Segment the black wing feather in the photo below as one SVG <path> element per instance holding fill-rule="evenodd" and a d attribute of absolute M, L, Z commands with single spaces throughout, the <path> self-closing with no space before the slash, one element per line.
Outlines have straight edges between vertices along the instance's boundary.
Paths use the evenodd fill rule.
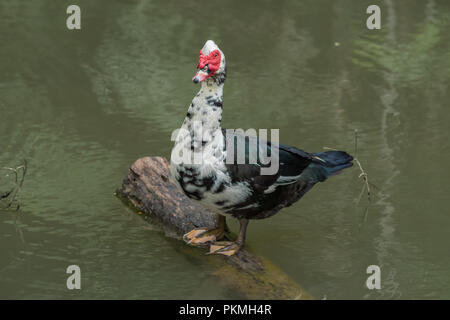
<path fill-rule="evenodd" d="M 246 181 L 252 184 L 259 190 L 264 190 L 273 185 L 280 176 L 287 177 L 292 177 L 299 176 L 309 165 L 313 160 L 313 156 L 304 151 L 291 146 L 280 144 L 278 146 L 272 145 L 270 141 L 266 141 L 253 136 L 243 136 L 238 132 L 234 132 L 236 138 L 233 139 L 234 157 L 233 161 L 227 161 L 226 167 L 233 183 L 241 181 Z M 271 165 L 260 159 L 259 155 L 260 148 L 266 148 L 265 153 L 270 157 L 274 152 L 278 152 L 279 158 L 279 169 L 274 175 L 261 175 L 261 167 L 268 167 Z M 237 150 L 239 138 L 245 139 L 245 156 L 246 164 L 237 164 Z M 250 155 L 250 144 L 256 142 L 258 154 L 252 158 L 257 159 L 256 163 L 249 163 Z M 225 128 L 223 128 L 225 140 L 225 148 L 229 147 L 226 142 L 227 141 Z M 230 155 L 231 153 L 227 151 L 227 155 Z"/>

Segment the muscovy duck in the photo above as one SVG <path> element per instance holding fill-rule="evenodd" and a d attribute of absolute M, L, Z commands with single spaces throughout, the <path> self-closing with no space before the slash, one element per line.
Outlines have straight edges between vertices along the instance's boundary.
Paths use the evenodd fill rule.
<path fill-rule="evenodd" d="M 275 174 L 265 175 L 261 174 L 262 162 L 250 163 L 241 163 L 236 160 L 235 152 L 228 150 L 226 132 L 221 127 L 223 105 L 222 100 L 224 83 L 226 79 L 226 64 L 224 54 L 212 40 L 208 40 L 201 50 L 196 74 L 193 78 L 194 83 L 201 83 L 201 89 L 193 99 L 183 123 L 176 136 L 174 148 L 172 149 L 170 170 L 171 176 L 182 191 L 190 198 L 197 201 L 218 213 L 217 229 L 198 228 L 191 231 L 184 235 L 184 240 L 193 245 L 210 245 L 210 253 L 232 255 L 243 247 L 249 219 L 260 219 L 269 217 L 297 201 L 317 183 L 325 181 L 329 177 L 352 165 L 353 157 L 343 151 L 328 151 L 316 153 L 309 153 L 291 146 L 266 142 L 257 137 L 245 136 L 245 159 L 249 158 L 249 145 L 252 139 L 257 139 L 257 149 L 266 148 L 266 152 L 278 154 L 279 165 Z M 231 216 L 239 219 L 240 229 L 236 242 L 220 241 L 224 236 L 226 229 L 225 216 Z M 238 139 L 233 138 L 235 147 Z M 233 159 L 229 159 L 231 152 Z"/>

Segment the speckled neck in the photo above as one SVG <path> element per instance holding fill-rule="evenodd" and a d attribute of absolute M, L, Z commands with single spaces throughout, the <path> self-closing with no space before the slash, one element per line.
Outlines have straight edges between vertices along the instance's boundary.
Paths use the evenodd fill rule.
<path fill-rule="evenodd" d="M 183 128 L 190 132 L 192 141 L 192 146 L 196 149 L 205 145 L 214 140 L 217 135 L 222 135 L 221 131 L 222 111 L 223 83 L 219 84 L 211 78 L 203 82 L 200 90 L 193 99 L 183 123 Z"/>

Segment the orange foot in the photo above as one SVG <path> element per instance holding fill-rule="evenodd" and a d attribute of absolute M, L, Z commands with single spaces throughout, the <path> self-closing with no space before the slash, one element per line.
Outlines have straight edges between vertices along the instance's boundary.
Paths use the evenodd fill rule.
<path fill-rule="evenodd" d="M 200 246 L 210 244 L 208 243 L 213 243 L 223 238 L 224 234 L 224 228 L 209 229 L 205 228 L 198 228 L 200 229 L 195 229 L 187 233 L 183 236 L 183 240 L 189 244 L 194 245 Z"/>
<path fill-rule="evenodd" d="M 237 253 L 243 246 L 243 242 L 235 242 L 223 241 L 219 241 L 212 244 L 211 244 L 209 253 L 207 254 L 220 254 L 228 256 L 231 256 Z"/>

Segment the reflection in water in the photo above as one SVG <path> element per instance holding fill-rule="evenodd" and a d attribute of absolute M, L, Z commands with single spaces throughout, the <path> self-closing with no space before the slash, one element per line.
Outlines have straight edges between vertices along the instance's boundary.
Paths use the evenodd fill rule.
<path fill-rule="evenodd" d="M 380 198 L 377 204 L 383 209 L 380 211 L 381 217 L 379 221 L 380 227 L 380 235 L 375 241 L 377 256 L 377 262 L 383 269 L 383 287 L 384 289 L 382 293 L 384 298 L 399 298 L 401 295 L 396 278 L 396 269 L 389 260 L 396 259 L 392 246 L 395 246 L 395 228 L 393 216 L 395 212 L 395 208 L 390 201 L 389 190 L 392 190 L 395 183 L 395 178 L 401 172 L 395 167 L 394 160 L 394 153 L 388 142 L 388 136 L 392 131 L 389 126 L 388 118 L 398 113 L 394 106 L 398 93 L 395 86 L 396 81 L 395 76 L 391 70 L 384 70 L 383 77 L 387 87 L 380 90 L 380 97 L 383 108 L 381 120 L 381 132 L 382 142 L 381 144 L 382 152 L 387 159 L 385 169 L 389 173 L 389 177 L 385 181 L 379 194 Z M 396 21 L 395 12 L 392 1 L 388 0 L 385 3 L 387 20 L 385 25 L 387 30 L 386 45 L 392 47 L 396 45 L 395 28 Z"/>
<path fill-rule="evenodd" d="M 188 105 L 197 89 L 191 82 L 199 49 L 206 39 L 214 39 L 224 50 L 229 68 L 224 94 L 224 126 L 231 128 L 280 128 L 282 142 L 313 151 L 331 147 L 352 151 L 355 128 L 359 131 L 358 156 L 371 179 L 380 189 L 363 226 L 361 208 L 354 205 L 362 185 L 355 170 L 336 177 L 312 191 L 298 203 L 270 219 L 250 224 L 249 248 L 271 259 L 317 297 L 338 298 L 450 298 L 450 285 L 446 281 L 450 259 L 447 248 L 450 219 L 444 205 L 450 171 L 435 159 L 446 159 L 450 153 L 448 141 L 450 46 L 448 35 L 450 7 L 443 1 L 382 2 L 382 30 L 374 31 L 365 29 L 365 10 L 371 1 L 260 1 L 257 7 L 241 1 L 207 1 L 198 11 L 198 4 L 161 1 L 78 1 L 82 11 L 82 31 L 73 33 L 65 28 L 65 5 L 51 0 L 23 5 L 11 0 L 0 3 L 0 148 L 0 166 L 29 161 L 29 171 L 20 197 L 22 205 L 17 216 L 0 209 L 0 298 L 237 298 L 236 293 L 217 286 L 212 271 L 179 253 L 184 244 L 150 230 L 112 195 L 132 162 L 143 155 L 170 155 L 170 134 L 182 122 Z M 68 264 L 79 264 L 84 278 L 81 292 L 70 292 L 64 288 Z M 374 292 L 365 288 L 367 265 L 380 264 L 382 273 L 382 290 Z M 222 13 L 209 20 L 202 12 L 214 12 L 219 6 Z"/>

